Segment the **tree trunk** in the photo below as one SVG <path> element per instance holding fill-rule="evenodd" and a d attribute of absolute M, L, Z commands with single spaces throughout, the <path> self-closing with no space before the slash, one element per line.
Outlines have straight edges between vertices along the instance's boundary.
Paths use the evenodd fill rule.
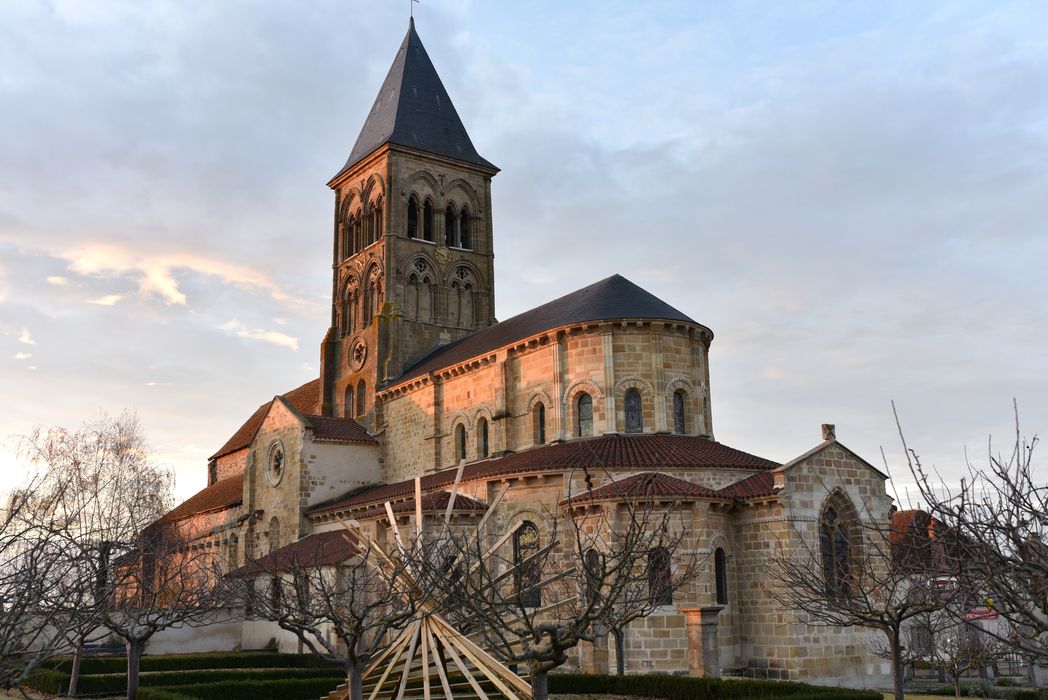
<path fill-rule="evenodd" d="M 142 652 L 143 643 L 137 640 L 132 642 L 127 642 L 127 700 L 136 700 L 137 691 L 139 686 L 139 680 L 140 660 Z"/>
<path fill-rule="evenodd" d="M 905 672 L 904 665 L 902 659 L 901 636 L 897 631 L 892 631 L 888 633 L 891 652 L 891 657 L 895 700 L 904 700 L 905 696 L 905 682 L 904 678 Z"/>
<path fill-rule="evenodd" d="M 358 661 L 351 661 L 347 671 L 347 692 L 348 700 L 363 700 L 363 677 L 361 665 Z"/>
<path fill-rule="evenodd" d="M 532 690 L 532 700 L 548 700 L 548 671 L 544 670 L 532 670 L 531 680 Z"/>
<path fill-rule="evenodd" d="M 961 697 L 961 690 L 960 675 L 954 677 L 954 683 L 955 697 Z"/>
<path fill-rule="evenodd" d="M 616 654 L 616 669 L 617 675 L 621 676 L 625 675 L 625 662 L 624 631 L 620 628 L 614 628 L 612 632 L 614 639 Z"/>
<path fill-rule="evenodd" d="M 77 695 L 77 688 L 80 672 L 83 645 L 81 641 L 76 645 L 72 659 L 69 684 L 67 692 L 67 696 L 74 697 Z"/>

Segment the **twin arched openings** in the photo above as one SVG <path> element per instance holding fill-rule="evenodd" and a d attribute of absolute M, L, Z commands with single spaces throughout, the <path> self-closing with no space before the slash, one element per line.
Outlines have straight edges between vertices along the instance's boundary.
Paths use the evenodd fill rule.
<path fill-rule="evenodd" d="M 473 250 L 472 216 L 465 205 L 458 209 L 454 203 L 447 204 L 443 214 L 443 229 L 441 240 L 437 240 L 434 205 L 428 196 L 422 201 L 414 193 L 408 199 L 406 216 L 408 237 L 441 244 L 450 247 Z"/>
<path fill-rule="evenodd" d="M 486 418 L 482 417 L 477 420 L 475 437 L 476 441 L 476 454 L 478 459 L 487 458 L 490 454 L 490 441 L 489 424 Z M 454 428 L 454 445 L 456 462 L 467 458 L 467 432 L 464 424 L 460 421 Z"/>
<path fill-rule="evenodd" d="M 379 313 L 384 300 L 383 278 L 378 266 L 373 266 L 368 272 L 363 289 L 361 290 L 354 275 L 350 277 L 343 288 L 341 300 L 338 309 L 338 324 L 341 336 L 349 335 L 359 329 L 368 327 Z"/>
<path fill-rule="evenodd" d="M 340 245 L 340 260 L 345 260 L 378 241 L 382 237 L 384 222 L 384 204 L 383 199 L 380 195 L 364 207 L 357 205 L 343 221 Z"/>
<path fill-rule="evenodd" d="M 626 389 L 623 399 L 625 412 L 625 433 L 644 433 L 644 402 L 641 392 L 635 388 Z M 672 396 L 672 412 L 673 432 L 677 434 L 687 434 L 687 396 L 683 389 L 677 389 Z"/>
<path fill-rule="evenodd" d="M 348 418 L 356 418 L 364 415 L 366 408 L 366 385 L 363 379 L 357 381 L 356 388 L 351 384 L 347 385 L 344 391 L 343 410 L 343 417 Z"/>

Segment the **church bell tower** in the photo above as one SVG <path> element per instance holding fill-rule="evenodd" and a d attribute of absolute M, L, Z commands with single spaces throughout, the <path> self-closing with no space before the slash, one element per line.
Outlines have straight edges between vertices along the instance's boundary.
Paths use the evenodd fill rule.
<path fill-rule="evenodd" d="M 322 344 L 321 369 L 323 414 L 356 418 L 372 430 L 376 429 L 375 391 L 438 346 L 460 339 L 494 323 L 493 247 L 490 185 L 498 169 L 477 153 L 411 21 L 405 37 L 344 167 L 328 183 L 335 193 L 331 325 Z"/>

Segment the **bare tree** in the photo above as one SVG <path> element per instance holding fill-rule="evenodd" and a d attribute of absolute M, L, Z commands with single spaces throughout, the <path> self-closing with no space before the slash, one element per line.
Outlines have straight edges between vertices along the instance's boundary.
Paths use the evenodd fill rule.
<path fill-rule="evenodd" d="M 78 569 L 65 546 L 64 519 L 52 506 L 61 493 L 51 492 L 43 478 L 35 477 L 8 495 L 0 511 L 0 688 L 15 688 L 53 654 L 64 651 L 68 643 L 69 618 L 65 613 L 69 590 L 79 590 Z"/>
<path fill-rule="evenodd" d="M 956 698 L 961 696 L 961 678 L 966 672 L 987 668 L 1004 656 L 1008 645 L 976 626 L 966 621 L 958 621 L 956 617 L 943 610 L 933 614 L 933 630 L 928 661 L 932 667 L 942 670 L 950 679 L 953 684 Z"/>
<path fill-rule="evenodd" d="M 228 614 L 224 604 L 228 599 L 221 575 L 210 553 L 204 548 L 195 547 L 175 528 L 163 523 L 156 523 L 146 528 L 140 536 L 134 549 L 114 560 L 107 586 L 106 604 L 101 607 L 101 623 L 124 641 L 127 649 L 127 699 L 135 700 L 139 682 L 140 660 L 146 644 L 158 632 L 175 627 L 198 626 L 220 621 Z"/>
<path fill-rule="evenodd" d="M 826 536 L 808 537 L 798 531 L 786 542 L 780 542 L 768 566 L 769 594 L 783 606 L 793 611 L 799 622 L 843 628 L 865 628 L 880 631 L 884 636 L 883 645 L 874 644 L 874 650 L 891 660 L 895 698 L 903 700 L 906 662 L 904 630 L 910 621 L 950 605 L 955 594 L 952 587 L 939 585 L 938 581 L 943 572 L 939 568 L 941 543 L 929 536 L 926 528 L 893 533 L 888 524 L 861 524 L 855 521 L 838 542 L 830 542 Z M 828 552 L 835 544 L 839 550 Z"/>
<path fill-rule="evenodd" d="M 528 666 L 534 700 L 548 698 L 548 673 L 566 662 L 570 651 L 584 641 L 593 642 L 611 625 L 638 618 L 655 610 L 698 569 L 683 546 L 688 530 L 682 520 L 679 504 L 648 496 L 641 492 L 637 498 L 625 493 L 606 501 L 567 498 L 558 511 L 544 513 L 545 533 L 535 523 L 521 518 L 502 531 L 487 516 L 479 523 L 446 530 L 418 566 L 426 569 L 425 582 L 435 593 L 441 611 L 461 631 L 476 638 L 503 663 Z"/>
<path fill-rule="evenodd" d="M 1027 440 L 1021 434 L 1017 404 L 1013 403 L 1016 429 L 1007 453 L 996 452 L 990 440 L 984 464 L 976 464 L 966 458 L 968 474 L 958 487 L 951 487 L 937 474 L 923 465 L 916 451 L 908 447 L 896 412 L 896 420 L 909 467 L 929 511 L 945 530 L 951 532 L 964 546 L 955 548 L 953 554 L 958 583 L 972 600 L 983 602 L 1007 621 L 1015 636 L 1001 638 L 1013 644 L 1030 659 L 1048 660 L 1048 476 L 1043 469 L 1038 474 L 1034 457 L 1037 437 Z"/>
<path fill-rule="evenodd" d="M 416 614 L 417 598 L 411 595 L 415 585 L 406 563 L 410 558 L 391 558 L 354 530 L 317 533 L 274 553 L 250 562 L 229 575 L 244 582 L 243 592 L 254 616 L 276 622 L 283 629 L 293 634 L 316 657 L 341 665 L 345 673 L 349 700 L 363 700 L 363 672 L 375 652 L 388 643 L 390 633 L 402 629 Z"/>
<path fill-rule="evenodd" d="M 76 582 L 76 588 L 66 585 L 64 601 L 65 624 L 73 646 L 73 659 L 68 694 L 76 694 L 83 645 L 93 637 L 105 633 L 100 623 L 104 608 L 108 603 L 112 560 L 134 549 L 144 528 L 160 518 L 171 507 L 172 473 L 151 460 L 140 423 L 134 414 L 127 412 L 114 417 L 103 413 L 74 432 L 60 427 L 38 428 L 20 442 L 20 455 L 40 471 L 48 502 L 36 507 L 36 517 L 48 517 L 62 521 L 60 533 L 69 562 L 77 570 L 66 577 L 66 583 Z"/>

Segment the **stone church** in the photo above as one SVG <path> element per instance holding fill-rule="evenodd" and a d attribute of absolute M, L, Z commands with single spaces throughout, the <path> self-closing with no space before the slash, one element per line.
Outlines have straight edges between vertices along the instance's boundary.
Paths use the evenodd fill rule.
<path fill-rule="evenodd" d="M 838 441 L 830 425 L 810 451 L 783 465 L 715 441 L 708 357 L 714 334 L 708 327 L 617 274 L 506 320 L 496 321 L 492 181 L 500 170 L 477 152 L 412 23 L 347 160 L 328 184 L 334 193 L 331 324 L 321 343 L 320 377 L 260 405 L 208 463 L 208 486 L 166 515 L 163 522 L 212 550 L 231 569 L 260 556 L 287 554 L 336 534 L 343 518 L 356 518 L 382 536 L 387 500 L 406 523 L 415 517 L 414 479 L 421 476 L 423 513 L 443 515 L 459 464 L 465 463 L 456 513 L 465 517 L 484 509 L 504 483 L 512 484 L 501 507 L 532 537 L 543 538 L 547 515 L 570 494 L 580 468 L 599 474 L 592 497 L 612 501 L 624 490 L 608 488 L 638 483 L 683 505 L 690 526 L 689 547 L 709 561 L 704 579 L 628 630 L 627 672 L 688 673 L 688 628 L 700 608 L 720 606 L 715 620 L 721 670 L 747 675 L 860 685 L 883 682 L 886 666 L 866 651 L 863 633 L 800 625 L 765 592 L 766 562 L 778 542 L 803 537 L 846 549 L 849 539 L 827 536 L 873 518 L 886 523 L 891 507 L 883 474 Z M 276 638 L 286 651 L 296 647 L 265 622 L 246 619 L 224 643 L 257 649 Z M 568 666 L 597 672 L 614 666 L 613 649 L 582 649 Z"/>

